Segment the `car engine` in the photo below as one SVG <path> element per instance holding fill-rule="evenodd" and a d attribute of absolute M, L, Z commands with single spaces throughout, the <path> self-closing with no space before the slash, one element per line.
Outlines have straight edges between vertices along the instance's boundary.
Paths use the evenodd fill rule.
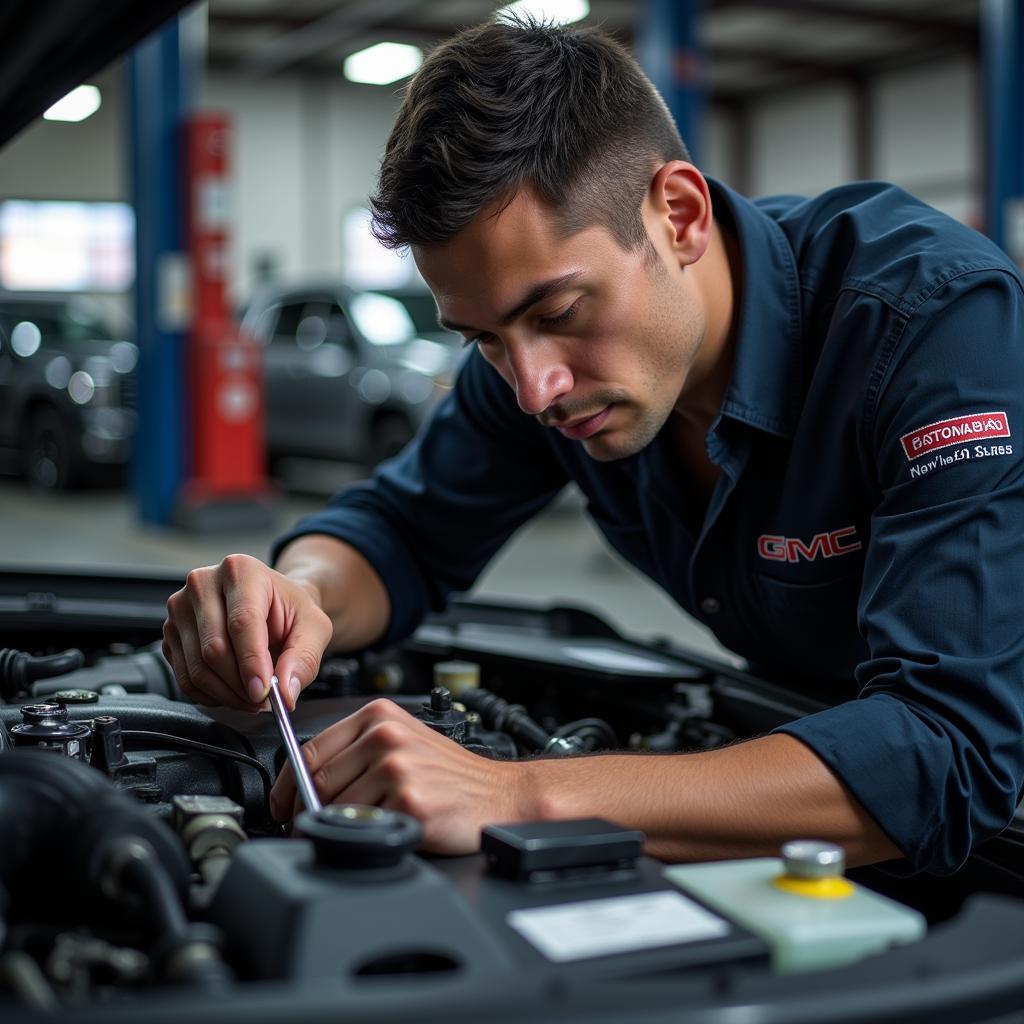
<path fill-rule="evenodd" d="M 480 855 L 444 859 L 417 854 L 419 823 L 393 811 L 342 805 L 299 815 L 291 831 L 271 820 L 267 796 L 286 754 L 272 715 L 195 707 L 182 699 L 158 645 L 164 598 L 179 583 L 160 577 L 6 573 L 0 587 L 0 1020 L 58 1012 L 71 1021 L 275 1019 L 300 1012 L 305 1020 L 657 1019 L 667 1009 L 707 1013 L 732 1005 L 760 1005 L 763 1019 L 796 1020 L 801 999 L 822 1019 L 891 1019 L 885 1015 L 844 1017 L 874 985 L 912 991 L 924 1004 L 943 998 L 921 978 L 957 971 L 1005 971 L 992 1006 L 1024 996 L 1024 826 L 984 845 L 956 879 L 907 879 L 866 868 L 862 883 L 920 910 L 931 923 L 926 939 L 841 969 L 783 977 L 772 969 L 766 941 L 727 917 L 705 933 L 654 939 L 661 904 L 679 898 L 661 863 L 643 853 L 643 835 L 604 821 L 541 823 L 487 830 Z M 711 749 L 816 710 L 816 702 L 664 642 L 632 642 L 585 610 L 458 602 L 396 648 L 326 659 L 291 718 L 302 742 L 367 702 L 385 696 L 482 758 L 566 757 L 611 750 L 671 752 Z M 622 915 L 604 940 L 587 907 L 600 903 Z M 553 908 L 580 914 L 575 937 L 560 939 Z M 571 953 L 582 927 L 588 953 Z"/>

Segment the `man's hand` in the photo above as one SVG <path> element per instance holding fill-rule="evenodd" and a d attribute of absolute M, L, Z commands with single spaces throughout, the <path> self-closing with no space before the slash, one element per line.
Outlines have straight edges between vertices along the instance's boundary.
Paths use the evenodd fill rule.
<path fill-rule="evenodd" d="M 303 752 L 322 802 L 347 802 L 376 805 L 412 814 L 423 823 L 425 851 L 459 855 L 479 850 L 480 828 L 489 824 L 599 816 L 646 832 L 648 853 L 670 862 L 776 855 L 781 842 L 809 835 L 842 844 L 851 866 L 899 857 L 900 853 L 820 759 L 801 742 L 787 735 L 772 735 L 706 753 L 667 755 L 612 754 L 518 762 L 492 761 L 473 754 L 434 732 L 387 699 L 374 701 L 305 744 Z M 286 765 L 271 793 L 271 812 L 284 821 L 300 810 L 291 769 Z"/>
<path fill-rule="evenodd" d="M 490 760 L 472 753 L 427 727 L 389 699 L 378 699 L 327 729 L 303 746 L 303 753 L 322 803 L 337 802 L 367 804 L 407 813 L 419 819 L 424 829 L 423 850 L 444 854 L 465 854 L 479 850 L 480 829 L 487 824 L 528 818 L 522 788 L 525 778 L 518 764 Z M 277 820 L 287 820 L 301 809 L 290 765 L 285 765 L 271 793 L 271 809 Z"/>
<path fill-rule="evenodd" d="M 168 616 L 163 629 L 163 653 L 172 666 L 178 686 L 193 702 L 255 711 L 265 702 L 272 673 L 277 675 L 292 709 L 301 689 L 315 678 L 322 654 L 331 640 L 333 628 L 330 618 L 322 611 L 316 586 L 288 578 L 252 556 L 233 553 L 216 566 L 199 567 L 188 574 L 185 587 L 172 595 L 167 602 Z"/>

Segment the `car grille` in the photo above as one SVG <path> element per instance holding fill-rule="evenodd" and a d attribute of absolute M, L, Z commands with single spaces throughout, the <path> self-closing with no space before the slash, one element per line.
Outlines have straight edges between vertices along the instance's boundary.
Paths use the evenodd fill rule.
<path fill-rule="evenodd" d="M 137 379 L 135 373 L 130 373 L 120 377 L 119 399 L 121 407 L 131 410 L 135 410 L 137 402 Z"/>

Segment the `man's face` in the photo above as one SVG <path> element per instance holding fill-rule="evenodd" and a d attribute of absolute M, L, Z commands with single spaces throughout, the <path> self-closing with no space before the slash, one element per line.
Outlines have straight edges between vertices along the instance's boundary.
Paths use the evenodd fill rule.
<path fill-rule="evenodd" d="M 592 225 L 566 238 L 560 234 L 554 213 L 529 191 L 522 191 L 498 217 L 486 209 L 448 244 L 414 251 L 416 263 L 437 300 L 441 322 L 478 345 L 482 354 L 514 391 L 521 410 L 582 444 L 590 456 L 602 462 L 627 457 L 641 450 L 654 439 L 677 403 L 704 336 L 704 318 L 698 297 L 654 225 L 647 224 L 657 253 L 624 250 L 605 226 Z M 652 215 L 645 205 L 645 224 Z"/>

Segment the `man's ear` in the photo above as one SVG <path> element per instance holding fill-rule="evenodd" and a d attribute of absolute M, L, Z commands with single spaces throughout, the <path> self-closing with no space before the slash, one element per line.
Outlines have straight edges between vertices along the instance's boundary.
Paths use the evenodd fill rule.
<path fill-rule="evenodd" d="M 652 178 L 646 203 L 649 234 L 669 247 L 675 260 L 682 266 L 691 265 L 701 258 L 710 243 L 713 220 L 711 198 L 707 183 L 700 171 L 691 163 L 675 160 L 662 165 Z"/>

